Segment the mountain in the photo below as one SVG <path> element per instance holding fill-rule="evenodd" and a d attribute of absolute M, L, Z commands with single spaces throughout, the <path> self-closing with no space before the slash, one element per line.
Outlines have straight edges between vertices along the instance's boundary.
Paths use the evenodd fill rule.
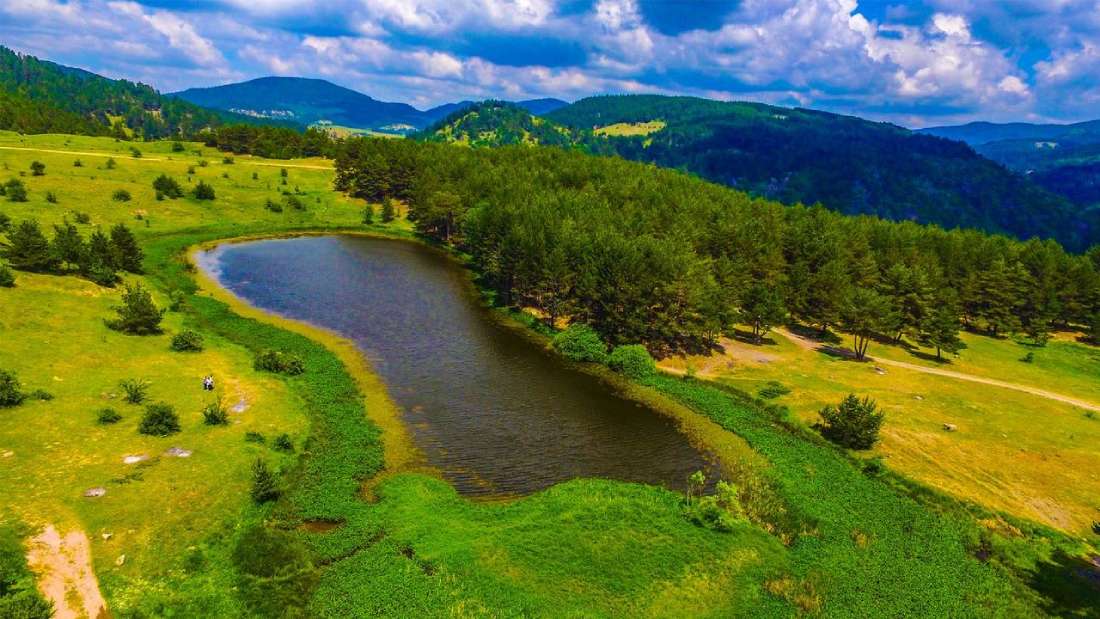
<path fill-rule="evenodd" d="M 373 129 L 396 125 L 419 126 L 422 122 L 423 113 L 407 104 L 384 102 L 324 80 L 292 77 L 264 77 L 249 81 L 207 88 L 192 88 L 171 95 L 203 106 L 259 117 L 287 120 L 305 126 L 321 122 L 342 126 L 366 129 Z"/>
<path fill-rule="evenodd" d="M 1050 124 L 973 122 L 964 125 L 931 127 L 916 131 L 920 133 L 965 142 L 973 146 L 1007 140 L 1065 140 L 1096 142 L 1100 140 L 1100 119 L 1072 124 Z"/>
<path fill-rule="evenodd" d="M 426 127 L 474 103 L 470 101 L 446 104 L 424 111 L 407 104 L 379 101 L 359 92 L 319 79 L 287 77 L 264 77 L 249 81 L 208 88 L 192 88 L 171 95 L 203 106 L 240 113 L 256 117 L 287 120 L 306 126 L 320 123 L 360 129 L 371 129 L 402 133 Z M 537 99 L 517 103 L 534 114 L 546 113 L 568 104 L 558 99 Z"/>
<path fill-rule="evenodd" d="M 1100 217 L 983 157 L 965 144 L 911 131 L 898 126 L 802 108 L 793 109 L 753 103 L 648 95 L 594 96 L 547 113 L 543 118 L 524 117 L 520 109 L 498 104 L 453 116 L 418 136 L 423 140 L 460 142 L 486 146 L 521 143 L 578 146 L 595 153 L 610 154 L 692 172 L 707 179 L 788 203 L 819 203 L 846 214 L 868 214 L 894 220 L 910 220 L 950 227 L 969 227 L 1026 238 L 1033 236 L 1057 239 L 1072 249 L 1082 249 L 1096 240 Z"/>
<path fill-rule="evenodd" d="M 575 144 L 579 138 L 579 134 L 533 114 L 519 104 L 491 100 L 460 107 L 442 120 L 420 133 L 410 136 L 423 141 L 459 143 L 474 146 L 499 146 L 525 144 L 529 145 L 568 146 Z"/>
<path fill-rule="evenodd" d="M 1016 123 L 1007 124 L 975 123 L 953 127 L 932 127 L 921 132 L 969 142 L 981 154 L 1011 169 L 1026 175 L 1035 183 L 1068 199 L 1080 207 L 1089 208 L 1092 213 L 1100 209 L 1100 120 L 1069 124 L 1038 124 Z"/>
<path fill-rule="evenodd" d="M 97 135 L 115 134 L 121 137 L 138 134 L 148 138 L 158 138 L 181 134 L 192 134 L 204 128 L 231 122 L 243 122 L 246 118 L 206 109 L 190 103 L 162 95 L 150 86 L 125 80 L 112 80 L 93 73 L 20 54 L 0 46 L 0 128 L 28 132 L 67 132 Z"/>

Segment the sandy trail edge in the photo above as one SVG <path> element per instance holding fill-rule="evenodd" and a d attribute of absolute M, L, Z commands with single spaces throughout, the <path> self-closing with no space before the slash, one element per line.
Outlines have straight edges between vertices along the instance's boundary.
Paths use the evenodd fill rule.
<path fill-rule="evenodd" d="M 867 357 L 867 359 L 881 365 L 897 367 L 919 372 L 1019 391 L 1044 398 L 1057 401 L 1088 410 L 1100 412 L 1100 405 L 1094 403 L 1026 385 L 977 376 L 954 371 L 931 368 L 909 363 L 880 358 Z M 785 329 L 777 328 L 775 332 L 790 340 L 805 350 L 816 350 L 820 344 L 797 335 Z"/>
<path fill-rule="evenodd" d="M 105 600 L 100 591 L 98 581 L 92 568 L 90 542 L 83 530 L 73 530 L 63 537 L 53 525 L 47 525 L 43 531 L 32 539 L 28 549 L 27 559 L 29 566 L 38 576 L 38 586 L 44 596 L 54 604 L 55 610 L 54 619 L 74 619 L 83 618 L 96 619 L 108 616 Z"/>

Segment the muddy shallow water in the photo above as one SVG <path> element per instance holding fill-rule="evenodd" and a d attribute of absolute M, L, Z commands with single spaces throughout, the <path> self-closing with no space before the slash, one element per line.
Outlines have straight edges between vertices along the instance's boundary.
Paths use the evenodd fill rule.
<path fill-rule="evenodd" d="M 464 495 L 525 494 L 574 477 L 600 477 L 657 484 L 681 491 L 690 472 L 710 468 L 705 457 L 691 445 L 672 420 L 640 404 L 621 397 L 598 379 L 570 368 L 553 355 L 493 319 L 471 291 L 465 271 L 441 253 L 413 243 L 351 236 L 327 236 L 269 240 L 224 245 L 201 255 L 200 263 L 226 288 L 257 307 L 334 330 L 357 343 L 387 385 L 424 456 Z"/>

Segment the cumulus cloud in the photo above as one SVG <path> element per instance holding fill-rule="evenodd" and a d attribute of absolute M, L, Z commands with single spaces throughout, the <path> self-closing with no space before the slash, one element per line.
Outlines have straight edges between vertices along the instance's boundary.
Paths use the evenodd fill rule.
<path fill-rule="evenodd" d="M 713 19 L 683 19 L 638 0 L 208 0 L 181 11 L 162 1 L 118 0 L 10 0 L 0 3 L 0 36 L 11 47 L 107 74 L 146 80 L 166 90 L 269 74 L 322 76 L 377 97 L 429 105 L 466 98 L 547 96 L 578 97 L 601 92 L 661 92 L 795 104 L 924 124 L 947 112 L 952 120 L 1042 117 L 1074 120 L 1093 112 L 1100 97 L 1100 13 L 1094 0 L 924 0 L 878 5 L 866 0 L 756 0 L 716 3 Z"/>

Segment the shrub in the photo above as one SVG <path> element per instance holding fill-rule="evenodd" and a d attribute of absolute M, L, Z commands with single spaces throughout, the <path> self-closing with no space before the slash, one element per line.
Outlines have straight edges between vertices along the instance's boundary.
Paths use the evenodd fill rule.
<path fill-rule="evenodd" d="M 578 323 L 571 325 L 566 329 L 554 336 L 552 343 L 553 347 L 561 354 L 572 361 L 602 363 L 607 363 L 607 348 L 596 332 L 587 325 Z"/>
<path fill-rule="evenodd" d="M 125 202 L 131 201 L 132 197 L 129 191 L 124 189 L 120 189 L 113 191 L 112 198 L 114 201 Z"/>
<path fill-rule="evenodd" d="M 258 180 L 259 178 L 258 174 L 257 172 L 253 172 L 251 176 L 252 180 Z"/>
<path fill-rule="evenodd" d="M 284 210 L 282 206 L 276 202 L 272 201 L 271 199 L 267 199 L 265 204 L 265 208 L 271 212 L 280 213 Z"/>
<path fill-rule="evenodd" d="M 362 223 L 366 225 L 371 225 L 374 221 L 374 210 L 372 206 L 368 204 L 364 207 L 362 219 Z"/>
<path fill-rule="evenodd" d="M 74 211 L 73 216 L 76 223 L 84 225 L 91 224 L 91 217 L 88 213 L 84 212 L 80 212 Z"/>
<path fill-rule="evenodd" d="M 820 413 L 822 421 L 815 425 L 824 437 L 833 442 L 846 447 L 859 450 L 870 449 L 878 439 L 878 435 L 884 420 L 884 413 L 878 411 L 876 403 L 868 397 L 861 399 L 850 393 L 838 407 L 831 405 L 826 406 Z"/>
<path fill-rule="evenodd" d="M 286 206 L 291 209 L 300 211 L 305 210 L 305 204 L 297 197 L 292 195 L 286 197 Z"/>
<path fill-rule="evenodd" d="M 1 212 L 0 213 L 0 232 L 7 232 L 11 227 L 11 218 L 7 215 Z M 3 195 L 3 188 L 4 187 L 0 186 L 0 195 Z"/>
<path fill-rule="evenodd" d="M 83 163 L 80 159 L 76 159 L 75 161 L 74 159 L 73 167 L 83 167 Z"/>
<path fill-rule="evenodd" d="M 262 459 L 257 459 L 252 466 L 253 477 L 250 495 L 252 499 L 255 503 L 260 504 L 277 499 L 281 493 L 275 473 L 271 471 L 266 462 Z"/>
<path fill-rule="evenodd" d="M 193 166 L 189 166 L 187 170 L 187 174 L 190 176 L 195 174 L 195 167 Z"/>
<path fill-rule="evenodd" d="M 171 147 L 171 152 L 175 153 L 184 152 L 185 150 L 184 144 L 178 141 L 173 141 Z"/>
<path fill-rule="evenodd" d="M 130 150 L 132 158 L 141 158 L 142 156 L 142 152 L 138 149 L 135 147 L 131 146 Z"/>
<path fill-rule="evenodd" d="M 30 164 L 30 168 L 32 172 L 32 176 L 44 176 L 46 165 L 36 160 Z"/>
<path fill-rule="evenodd" d="M 608 359 L 608 364 L 610 368 L 631 378 L 638 379 L 649 377 L 656 373 L 656 363 L 645 347 L 641 345 L 636 344 L 615 347 Z"/>
<path fill-rule="evenodd" d="M 11 269 L 4 265 L 0 265 L 0 287 L 5 287 L 10 288 L 15 286 L 15 279 L 14 274 Z"/>
<path fill-rule="evenodd" d="M 192 192 L 193 197 L 198 200 L 213 200 L 217 197 L 213 187 L 203 181 L 200 181 L 194 188 Z"/>
<path fill-rule="evenodd" d="M 1034 351 L 1028 351 L 1020 360 L 1021 362 L 1030 364 L 1034 362 L 1035 356 Z"/>
<path fill-rule="evenodd" d="M 274 448 L 280 451 L 291 453 L 295 451 L 294 445 L 292 439 L 286 432 L 278 436 L 273 443 Z"/>
<path fill-rule="evenodd" d="M 197 352 L 203 350 L 204 341 L 202 335 L 192 330 L 184 330 L 173 336 L 171 343 L 171 350 L 178 352 Z"/>
<path fill-rule="evenodd" d="M 204 159 L 199 161 L 199 166 L 202 167 L 208 167 L 209 163 Z"/>
<path fill-rule="evenodd" d="M 392 222 L 395 218 L 396 210 L 392 199 L 386 198 L 383 202 L 381 213 L 381 219 L 383 223 L 387 223 Z"/>
<path fill-rule="evenodd" d="M 115 169 L 117 165 L 116 161 L 112 158 L 108 158 L 105 164 L 106 169 L 111 170 Z"/>
<path fill-rule="evenodd" d="M 232 165 L 236 162 L 232 156 L 226 156 L 224 157 L 223 158 L 223 164 L 228 165 Z"/>
<path fill-rule="evenodd" d="M 28 394 L 28 398 L 40 401 L 50 401 L 54 399 L 54 395 L 42 389 L 36 389 Z"/>
<path fill-rule="evenodd" d="M 21 384 L 16 375 L 12 372 L 0 369 L 0 408 L 11 407 L 17 406 L 23 403 L 27 396 L 21 390 Z"/>
<path fill-rule="evenodd" d="M 166 403 L 161 402 L 148 405 L 139 426 L 139 433 L 164 437 L 180 431 L 179 419 L 172 406 Z"/>
<path fill-rule="evenodd" d="M 264 350 L 255 358 L 254 365 L 255 369 L 259 370 L 292 375 L 298 375 L 304 373 L 304 363 L 301 358 L 295 355 L 279 351 L 269 350 Z"/>
<path fill-rule="evenodd" d="M 265 437 L 261 433 L 250 431 L 246 433 L 244 438 L 246 442 L 250 442 L 262 444 L 266 442 Z"/>
<path fill-rule="evenodd" d="M 762 399 L 773 399 L 791 393 L 790 389 L 784 385 L 776 381 L 770 381 L 758 390 L 758 396 Z"/>
<path fill-rule="evenodd" d="M 145 401 L 150 383 L 143 379 L 127 379 L 120 381 L 119 385 L 124 393 L 124 400 L 129 403 L 134 404 L 140 404 Z"/>
<path fill-rule="evenodd" d="M 163 318 L 164 310 L 158 309 L 154 303 L 150 294 L 139 282 L 133 286 L 127 286 L 123 295 L 123 304 L 115 308 L 119 318 L 107 322 L 108 326 L 115 330 L 134 335 L 142 335 L 157 334 L 161 332 L 160 323 Z"/>
<path fill-rule="evenodd" d="M 25 185 L 19 179 L 11 179 L 4 185 L 4 195 L 6 195 L 9 201 L 16 202 L 28 202 L 28 195 Z"/>
<path fill-rule="evenodd" d="M 116 423 L 122 419 L 122 415 L 112 408 L 104 408 L 99 411 L 97 418 L 97 423 L 104 425 L 112 424 Z"/>
<path fill-rule="evenodd" d="M 183 196 L 183 192 L 178 182 L 165 174 L 160 174 L 153 182 L 153 187 L 155 191 L 167 198 L 175 199 Z"/>
<path fill-rule="evenodd" d="M 228 413 L 228 409 L 224 404 L 221 398 L 218 398 L 204 406 L 202 413 L 205 425 L 224 425 L 228 424 L 229 418 Z"/>
<path fill-rule="evenodd" d="M 49 203 L 54 204 L 58 203 L 58 199 L 56 195 L 53 191 L 48 191 L 45 196 L 46 201 Z"/>

